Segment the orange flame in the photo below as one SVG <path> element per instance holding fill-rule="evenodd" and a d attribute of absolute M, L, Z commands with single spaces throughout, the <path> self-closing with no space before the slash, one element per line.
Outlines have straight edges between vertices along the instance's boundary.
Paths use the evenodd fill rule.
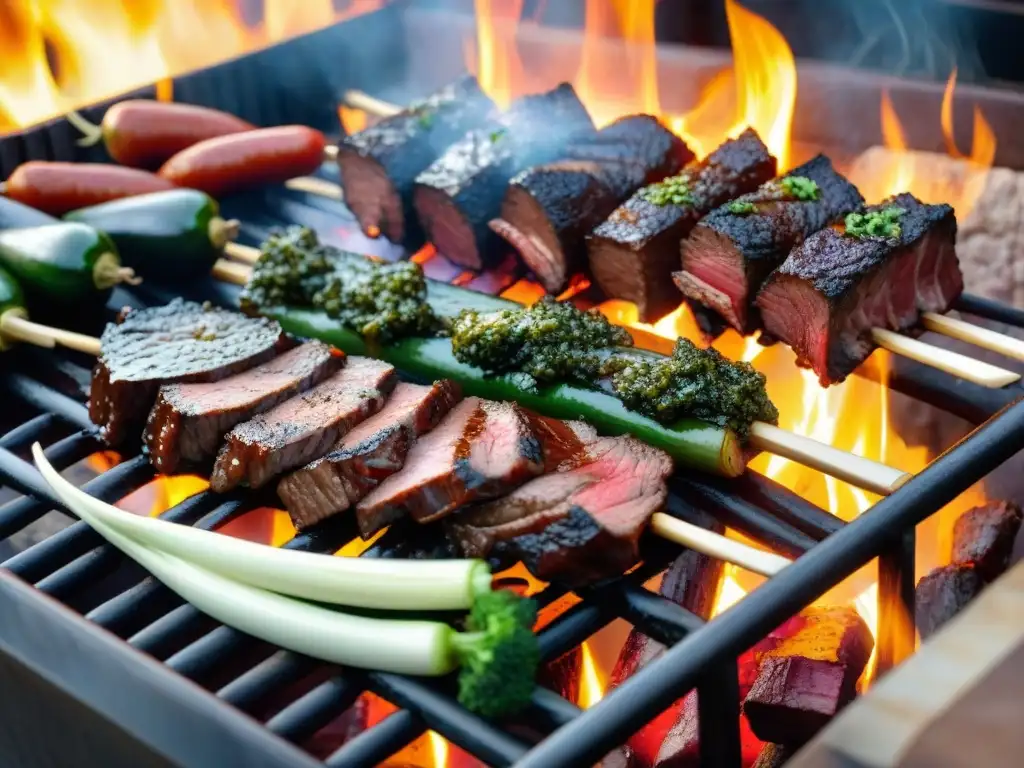
<path fill-rule="evenodd" d="M 579 706 L 583 709 L 587 709 L 599 702 L 603 696 L 606 684 L 596 662 L 591 648 L 588 642 L 583 642 L 581 646 L 581 663 L 579 697 Z"/>
<path fill-rule="evenodd" d="M 515 34 L 522 12 L 523 0 L 475 0 L 477 38 L 474 46 L 466 45 L 467 69 L 477 77 L 483 89 L 500 107 L 505 108 L 511 101 L 522 81 L 522 64 L 515 44 Z"/>
<path fill-rule="evenodd" d="M 159 98 L 169 98 L 168 78 L 233 57 L 380 7 L 381 0 L 350 3 L 346 11 L 335 11 L 331 0 L 263 0 L 261 25 L 246 26 L 236 0 L 90 0 L 36 0 L 3 4 L 0 8 L 0 42 L 6 59 L 0 77 L 0 129 L 27 126 L 72 109 L 157 82 Z"/>

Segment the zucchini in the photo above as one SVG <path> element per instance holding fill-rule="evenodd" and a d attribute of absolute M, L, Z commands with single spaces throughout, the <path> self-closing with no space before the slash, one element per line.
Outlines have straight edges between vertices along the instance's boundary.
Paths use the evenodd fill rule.
<path fill-rule="evenodd" d="M 27 319 L 28 314 L 25 308 L 25 301 L 23 291 L 12 274 L 0 267 L 0 329 L 2 329 L 6 318 L 14 318 Z M 0 334 L 0 351 L 5 351 L 12 346 L 12 339 Z"/>
<path fill-rule="evenodd" d="M 208 275 L 228 242 L 237 236 L 238 222 L 221 219 L 217 202 L 204 193 L 189 189 L 176 189 L 140 195 L 112 201 L 76 210 L 65 215 L 65 220 L 86 224 L 106 233 L 118 248 L 123 264 L 145 277 L 171 283 L 179 283 Z"/>
<path fill-rule="evenodd" d="M 106 235 L 85 224 L 69 222 L 60 222 L 41 226 L 0 231 L 0 262 L 21 284 L 31 302 L 38 302 L 40 306 L 57 305 L 69 309 L 77 308 L 78 303 L 105 299 L 109 289 L 122 282 L 137 283 L 133 270 L 122 267 L 115 244 Z"/>
<path fill-rule="evenodd" d="M 628 409 L 614 395 L 569 384 L 547 386 L 532 390 L 522 385 L 522 378 L 515 375 L 489 375 L 477 368 L 460 362 L 453 356 L 450 340 L 445 338 L 408 338 L 383 347 L 369 347 L 360 334 L 343 327 L 320 310 L 288 308 L 264 308 L 260 313 L 277 321 L 286 331 L 299 336 L 320 339 L 353 354 L 368 354 L 391 363 L 408 374 L 427 380 L 449 378 L 459 383 L 465 393 L 495 400 L 513 400 L 542 414 L 562 419 L 584 419 L 604 434 L 615 435 L 628 433 L 648 444 L 663 449 L 684 466 L 733 478 L 744 472 L 745 461 L 739 437 L 732 431 L 697 419 L 684 419 L 669 427 Z M 499 309 L 498 302 L 514 307 L 515 303 L 449 286 L 435 290 L 440 284 L 430 284 L 431 305 L 446 315 L 476 303 Z"/>

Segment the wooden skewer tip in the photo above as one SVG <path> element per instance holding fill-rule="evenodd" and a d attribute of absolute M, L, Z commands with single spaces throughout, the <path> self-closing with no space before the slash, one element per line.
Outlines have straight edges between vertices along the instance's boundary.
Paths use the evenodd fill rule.
<path fill-rule="evenodd" d="M 718 559 L 740 566 L 747 570 L 768 577 L 774 576 L 792 561 L 773 553 L 760 550 L 660 512 L 652 515 L 651 528 L 655 534 L 665 539 Z"/>
<path fill-rule="evenodd" d="M 970 382 L 992 389 L 999 389 L 1019 381 L 1022 376 L 1011 371 L 944 349 L 926 343 L 885 329 L 873 328 L 872 335 L 874 342 L 879 346 L 889 351 L 951 374 Z"/>

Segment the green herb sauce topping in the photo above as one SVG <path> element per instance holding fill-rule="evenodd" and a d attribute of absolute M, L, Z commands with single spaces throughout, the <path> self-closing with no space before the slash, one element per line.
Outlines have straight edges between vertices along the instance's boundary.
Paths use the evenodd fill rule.
<path fill-rule="evenodd" d="M 798 176 L 788 176 L 781 179 L 779 183 L 785 195 L 791 198 L 802 201 L 816 201 L 820 196 L 820 190 L 816 182 L 806 177 Z"/>
<path fill-rule="evenodd" d="M 682 206 L 692 204 L 693 200 L 689 185 L 690 179 L 687 174 L 680 174 L 650 185 L 641 190 L 641 197 L 651 203 L 658 206 L 664 206 L 670 204 Z"/>
<path fill-rule="evenodd" d="M 861 239 L 866 238 L 878 238 L 895 239 L 900 237 L 902 230 L 899 222 L 906 210 L 898 207 L 888 207 L 879 211 L 874 211 L 867 213 L 850 213 L 845 218 L 845 235 Z"/>
<path fill-rule="evenodd" d="M 456 359 L 494 373 L 516 372 L 528 376 L 528 386 L 571 380 L 594 388 L 602 378 L 627 407 L 667 425 L 687 416 L 730 427 L 744 437 L 755 420 L 777 422 L 778 412 L 767 396 L 764 376 L 745 363 L 734 363 L 710 348 L 704 351 L 685 339 L 678 340 L 672 357 L 662 357 L 632 350 L 632 339 L 625 330 L 611 325 L 597 310 L 583 311 L 547 296 L 531 307 L 485 314 L 465 311 L 453 322 L 452 345 Z"/>
<path fill-rule="evenodd" d="M 261 247 L 262 254 L 253 269 L 253 274 L 241 297 L 242 310 L 258 312 L 261 307 L 289 305 L 317 307 L 367 338 L 383 342 L 409 335 L 433 335 L 442 325 L 427 302 L 427 283 L 420 266 L 410 261 L 391 264 L 377 262 L 320 244 L 315 234 L 308 228 L 293 227 L 282 233 L 274 233 Z"/>
<path fill-rule="evenodd" d="M 728 207 L 730 212 L 737 215 L 748 215 L 756 212 L 756 207 L 752 202 L 746 201 L 737 201 L 730 202 Z"/>

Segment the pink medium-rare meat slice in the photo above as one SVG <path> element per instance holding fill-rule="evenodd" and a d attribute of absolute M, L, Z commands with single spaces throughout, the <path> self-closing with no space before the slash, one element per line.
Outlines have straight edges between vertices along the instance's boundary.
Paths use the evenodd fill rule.
<path fill-rule="evenodd" d="M 348 509 L 378 486 L 381 482 L 401 469 L 415 440 L 435 427 L 462 396 L 458 385 L 448 380 L 441 380 L 430 386 L 399 383 L 381 411 L 360 424 L 347 434 L 330 453 L 282 479 L 278 485 L 278 493 L 297 528 L 304 529 L 328 517 Z"/>
<path fill-rule="evenodd" d="M 300 466 L 323 455 L 350 429 L 381 409 L 388 394 L 397 384 L 397 374 L 392 366 L 370 358 L 350 356 L 344 368 L 306 393 L 292 398 L 270 410 L 236 426 L 226 437 L 211 474 L 211 486 L 215 491 L 224 492 L 244 482 L 253 488 L 261 487 L 278 474 Z"/>
<path fill-rule="evenodd" d="M 505 497 L 457 514 L 450 522 L 451 532 L 463 554 L 470 557 L 510 554 L 522 560 L 531 573 L 543 580 L 578 586 L 620 574 L 637 562 L 639 539 L 653 513 L 662 507 L 667 497 L 666 481 L 673 469 L 669 455 L 630 437 L 600 438 L 586 447 L 587 460 L 576 466 L 532 480 Z"/>
<path fill-rule="evenodd" d="M 901 194 L 867 209 L 869 213 L 891 208 L 903 209 L 897 238 L 848 236 L 842 227 L 830 228 L 817 233 L 793 251 L 782 266 L 766 282 L 757 299 L 766 332 L 792 346 L 801 364 L 812 367 L 823 385 L 841 381 L 869 356 L 874 348 L 870 330 L 875 326 L 901 332 L 917 325 L 921 312 L 946 312 L 963 289 L 963 281 L 955 251 L 956 223 L 952 207 L 945 205 L 925 205 L 908 194 Z"/>
<path fill-rule="evenodd" d="M 169 384 L 162 387 L 149 417 L 143 437 L 153 466 L 161 473 L 173 474 L 181 467 L 193 467 L 213 460 L 225 434 L 237 424 L 269 409 L 295 395 L 305 391 L 339 370 L 346 363 L 344 354 L 319 341 L 311 341 L 293 349 L 264 364 L 214 383 Z"/>
<path fill-rule="evenodd" d="M 541 473 L 544 468 L 542 448 L 528 415 L 515 403 L 488 401 L 472 397 L 464 400 L 449 413 L 436 428 L 414 443 L 401 471 L 388 478 L 357 505 L 356 510 L 360 532 L 366 537 L 407 514 L 419 522 L 427 522 L 444 516 L 456 509 L 474 501 L 493 498 L 509 491 Z"/>
<path fill-rule="evenodd" d="M 748 129 L 738 136 L 725 142 L 705 158 L 691 162 L 669 183 L 686 185 L 687 200 L 676 203 L 657 195 L 658 186 L 639 189 L 607 217 L 586 239 L 591 275 L 606 296 L 630 301 L 636 305 L 640 321 L 654 322 L 678 307 L 681 298 L 670 276 L 680 265 L 679 245 L 705 215 L 729 201 L 754 190 L 776 176 L 777 162 L 754 130 Z"/>
<path fill-rule="evenodd" d="M 682 271 L 673 274 L 677 286 L 687 298 L 713 310 L 743 334 L 760 328 L 760 319 L 753 302 L 763 282 L 786 258 L 790 251 L 811 235 L 863 206 L 863 198 L 855 187 L 835 170 L 827 157 L 819 155 L 781 178 L 766 183 L 755 192 L 744 195 L 714 211 L 700 222 L 682 244 Z"/>
<path fill-rule="evenodd" d="M 123 311 L 115 323 L 108 324 L 101 337 L 101 352 L 93 371 L 89 403 L 89 416 L 107 443 L 114 447 L 139 438 L 160 386 L 176 382 L 209 382 L 218 381 L 270 359 L 291 344 L 276 321 L 260 318 L 248 318 L 240 313 L 176 299 L 165 306 Z"/>

